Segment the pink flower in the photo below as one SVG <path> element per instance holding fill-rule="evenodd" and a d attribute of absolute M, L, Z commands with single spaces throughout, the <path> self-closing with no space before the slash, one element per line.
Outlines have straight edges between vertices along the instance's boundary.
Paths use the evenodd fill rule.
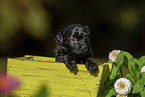
<path fill-rule="evenodd" d="M 0 95 L 3 95 L 13 93 L 11 92 L 20 86 L 20 82 L 16 77 L 12 76 L 7 76 L 5 73 L 1 72 L 0 73 Z"/>

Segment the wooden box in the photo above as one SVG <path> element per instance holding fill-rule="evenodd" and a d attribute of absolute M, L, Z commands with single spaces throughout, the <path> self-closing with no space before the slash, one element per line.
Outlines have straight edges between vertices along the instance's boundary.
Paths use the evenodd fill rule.
<path fill-rule="evenodd" d="M 112 66 L 110 65 L 112 64 L 105 63 L 101 65 L 99 65 L 99 69 L 98 72 L 94 73 L 90 73 L 90 72 L 86 70 L 85 65 L 80 64 L 76 65 L 78 66 L 78 70 L 71 71 L 66 68 L 65 64 L 61 63 L 57 63 L 55 62 L 55 58 L 47 57 L 34 56 L 26 55 L 25 57 L 15 58 L 9 58 L 7 64 L 8 74 L 10 74 L 18 76 L 21 80 L 22 84 L 20 88 L 19 89 L 15 91 L 15 95 L 16 95 L 19 97 L 29 97 L 35 94 L 39 89 L 42 84 L 48 87 L 48 97 L 96 97 L 98 96 L 99 97 L 99 92 L 100 94 L 103 89 L 103 84 L 107 77 L 110 72 Z"/>

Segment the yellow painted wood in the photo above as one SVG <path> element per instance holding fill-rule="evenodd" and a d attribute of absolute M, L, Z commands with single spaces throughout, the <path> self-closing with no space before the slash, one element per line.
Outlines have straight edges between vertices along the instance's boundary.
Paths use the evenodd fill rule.
<path fill-rule="evenodd" d="M 99 86 L 101 86 L 100 82 L 101 80 L 103 69 L 106 65 L 99 65 L 99 71 L 94 74 L 92 74 L 86 70 L 85 66 L 83 65 L 78 65 L 78 70 L 73 71 L 69 71 L 65 66 L 65 64 L 61 63 L 57 63 L 55 62 L 55 58 L 46 57 L 34 56 L 27 55 L 27 56 L 20 58 L 13 59 L 9 58 L 8 61 L 8 74 L 12 74 L 17 76 L 21 79 L 22 83 L 22 85 L 20 89 L 15 92 L 15 95 L 17 95 L 21 97 L 29 97 L 38 91 L 40 84 L 44 84 L 49 88 L 48 93 L 51 94 L 47 97 L 95 97 L 99 94 L 98 93 Z"/>

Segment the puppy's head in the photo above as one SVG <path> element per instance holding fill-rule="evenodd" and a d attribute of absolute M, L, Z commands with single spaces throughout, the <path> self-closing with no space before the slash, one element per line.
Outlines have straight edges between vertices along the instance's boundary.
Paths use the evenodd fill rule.
<path fill-rule="evenodd" d="M 90 51 L 90 39 L 89 41 L 90 34 L 88 30 L 88 28 L 78 24 L 75 24 L 68 26 L 61 31 L 59 33 L 56 37 L 56 42 L 61 45 L 67 48 L 68 51 L 72 54 L 78 56 L 83 56 L 89 53 Z"/>

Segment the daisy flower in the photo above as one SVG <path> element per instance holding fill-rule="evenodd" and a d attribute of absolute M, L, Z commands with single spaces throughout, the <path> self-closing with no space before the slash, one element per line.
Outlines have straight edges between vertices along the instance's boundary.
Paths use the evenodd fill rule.
<path fill-rule="evenodd" d="M 0 71 L 0 95 L 3 95 L 8 94 L 12 92 L 14 90 L 20 85 L 20 81 L 14 77 L 12 76 L 8 76 L 4 73 L 1 73 Z"/>
<path fill-rule="evenodd" d="M 119 94 L 115 97 L 129 97 L 127 95 L 123 95 Z"/>
<path fill-rule="evenodd" d="M 111 61 L 116 63 L 116 61 L 117 55 L 122 51 L 120 50 L 114 50 L 109 53 L 109 58 Z"/>
<path fill-rule="evenodd" d="M 124 78 L 121 78 L 117 80 L 116 81 L 114 85 L 115 90 L 118 94 L 123 95 L 129 94 L 132 88 L 132 84 L 128 79 Z"/>
<path fill-rule="evenodd" d="M 144 65 L 141 69 L 141 72 L 139 73 L 145 72 L 145 67 Z"/>

